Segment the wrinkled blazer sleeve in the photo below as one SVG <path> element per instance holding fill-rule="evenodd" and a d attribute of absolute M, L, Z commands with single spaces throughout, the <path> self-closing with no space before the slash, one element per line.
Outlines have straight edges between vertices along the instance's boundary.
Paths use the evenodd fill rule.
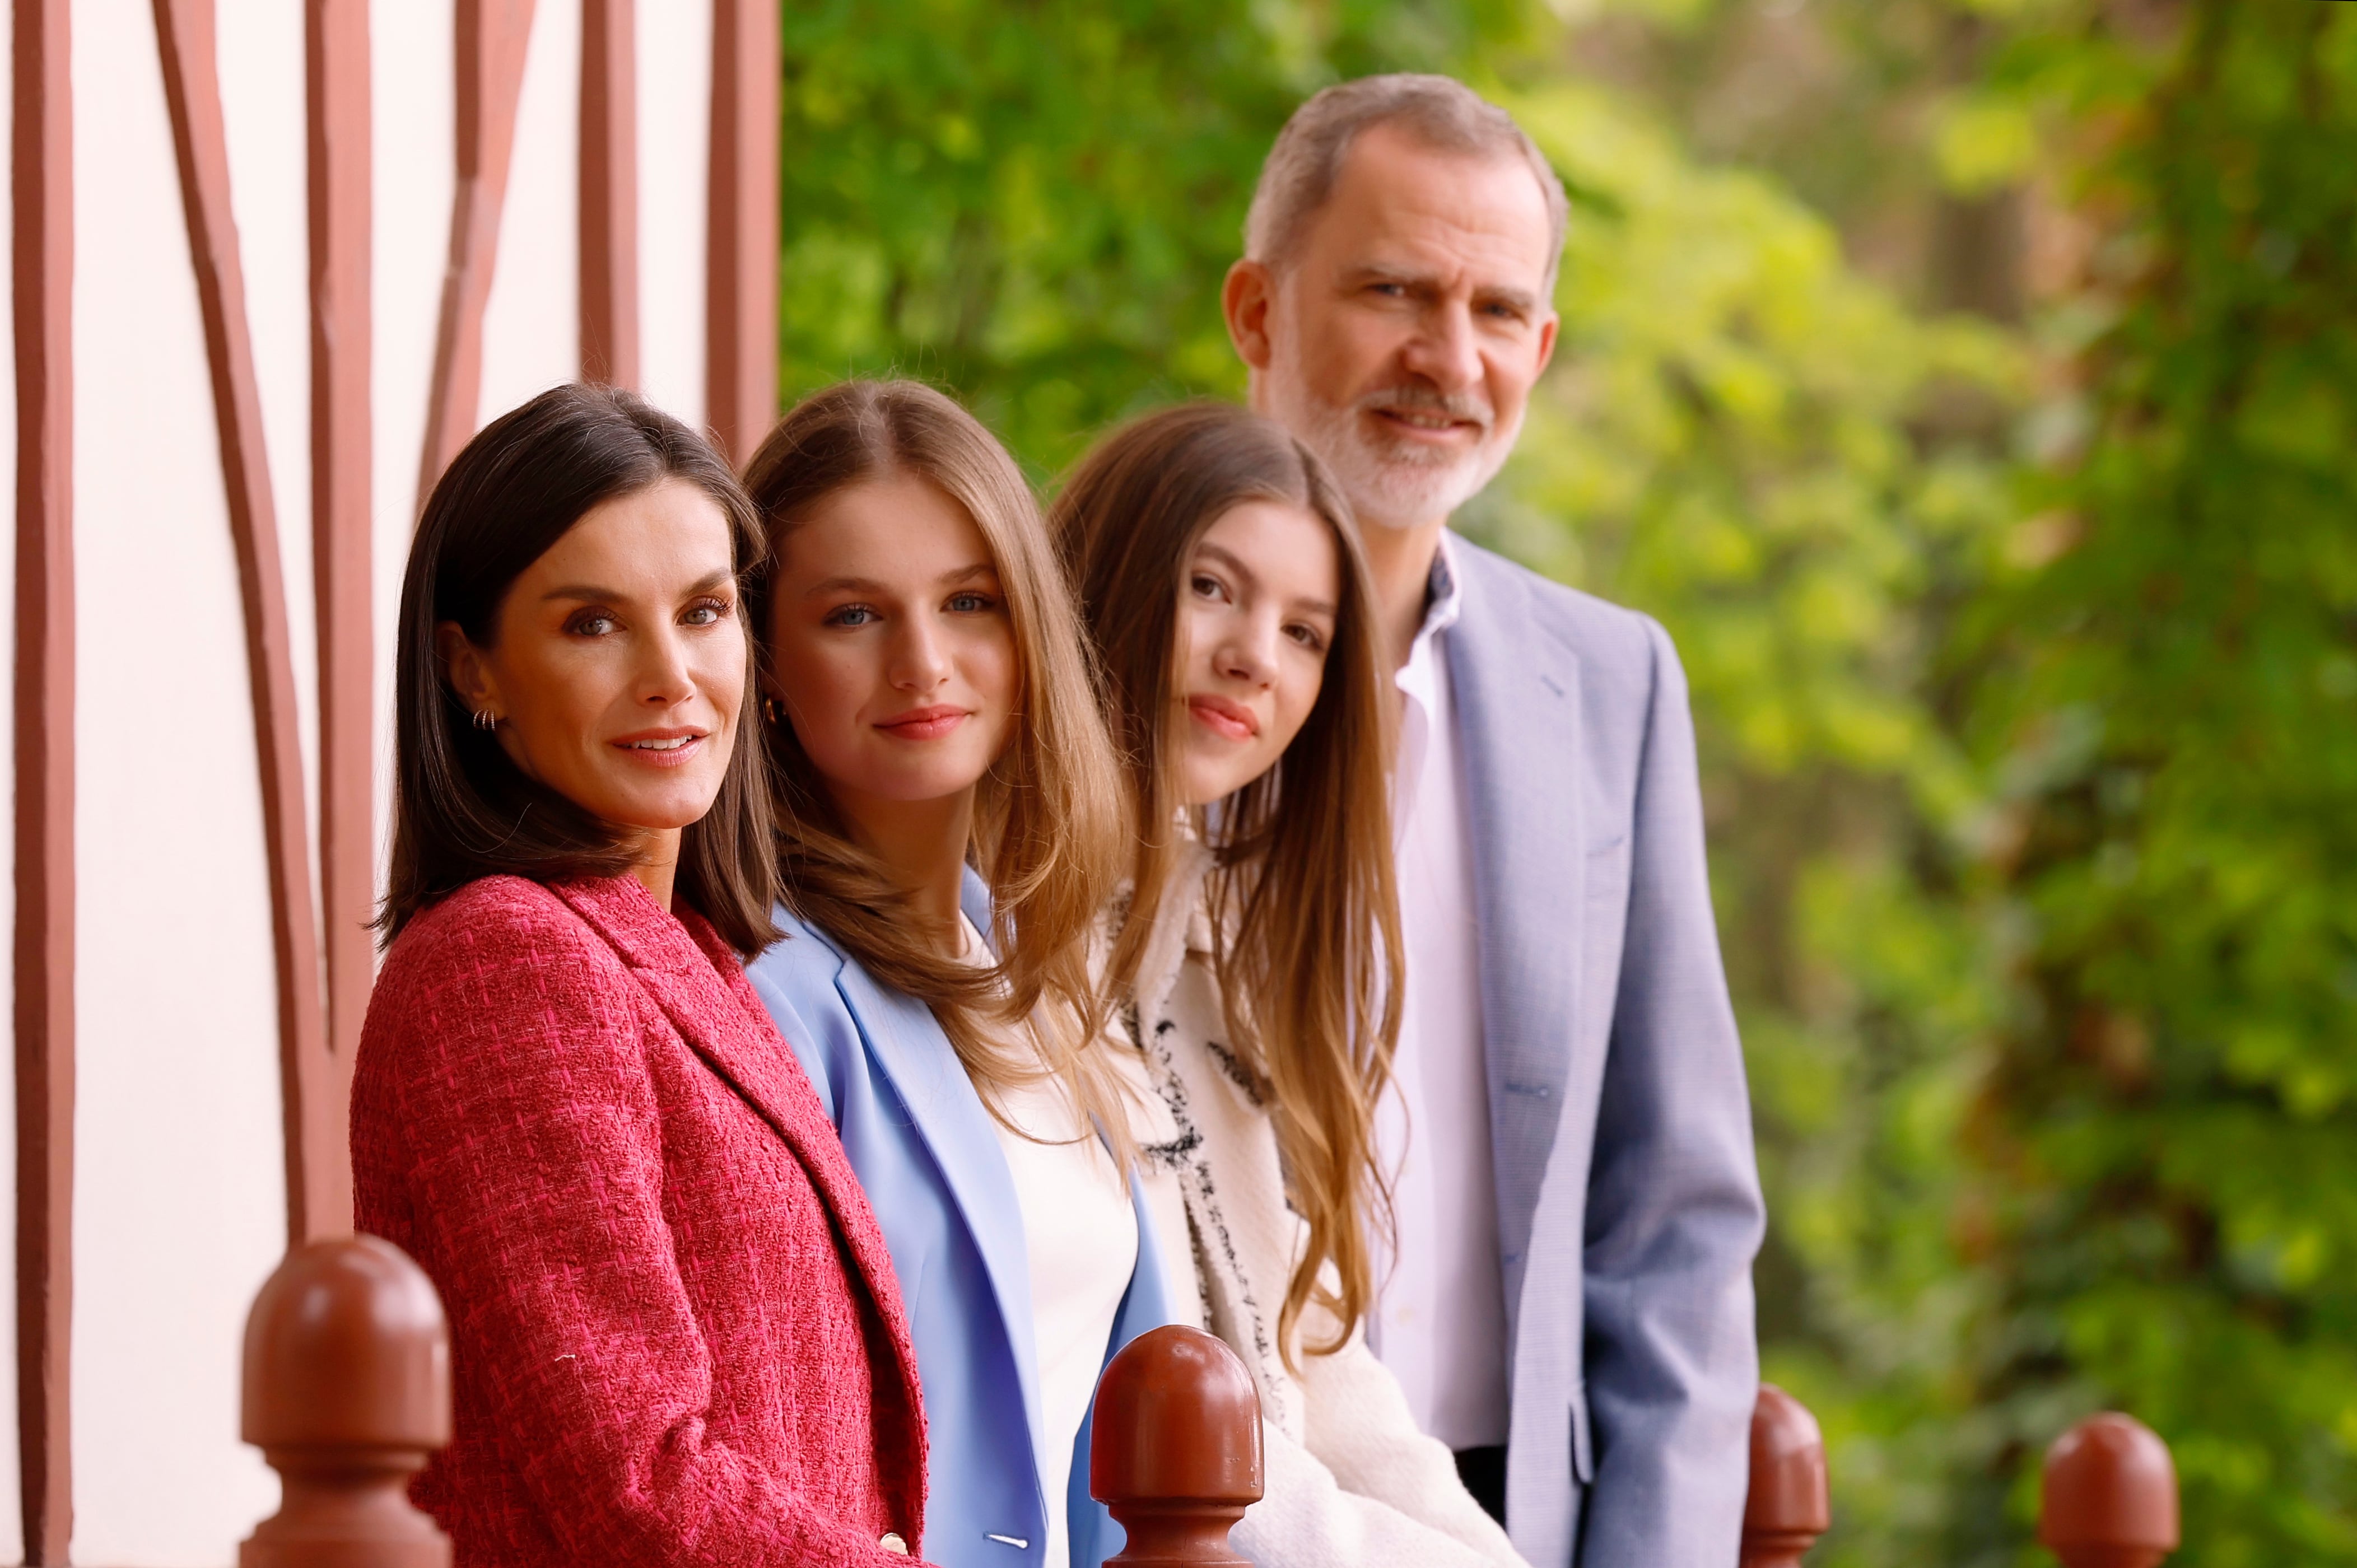
<path fill-rule="evenodd" d="M 1627 927 L 1598 1110 L 1584 1247 L 1587 1391 L 1596 1446 L 1596 1475 L 1586 1503 L 1580 1563 L 1592 1568 L 1676 1563 L 1699 1568 L 1736 1563 L 1748 1477 L 1748 1430 L 1759 1380 L 1750 1267 L 1765 1226 L 1752 1145 L 1744 1066 L 1719 953 L 1707 879 L 1693 731 L 1684 676 L 1666 632 L 1647 619 L 1654 673 L 1633 821 Z"/>
<path fill-rule="evenodd" d="M 425 983 L 421 1021 L 400 1048 L 393 1085 L 411 1165 L 407 1176 L 420 1211 L 432 1213 L 450 1277 L 468 1282 L 452 1302 L 457 1342 L 479 1348 L 494 1419 L 564 1546 L 580 1561 L 709 1564 L 716 1568 L 904 1568 L 909 1560 L 826 1518 L 741 1454 L 706 1436 L 714 1369 L 677 1266 L 662 1207 L 661 1127 L 641 1041 L 659 1017 L 627 970 L 554 917 L 493 964 L 450 966 Z"/>

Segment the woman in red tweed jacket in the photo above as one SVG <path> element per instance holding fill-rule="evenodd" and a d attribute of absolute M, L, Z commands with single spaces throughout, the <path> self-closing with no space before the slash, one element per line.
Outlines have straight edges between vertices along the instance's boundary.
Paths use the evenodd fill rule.
<path fill-rule="evenodd" d="M 386 958 L 359 1053 L 351 1117 L 358 1222 L 416 1256 L 440 1289 L 453 1325 L 456 1438 L 418 1481 L 417 1497 L 452 1535 L 461 1568 L 675 1563 L 745 1568 L 904 1563 L 921 1530 L 925 1437 L 912 1353 L 887 1250 L 826 1116 L 742 974 L 743 956 L 771 940 L 769 823 L 757 746 L 740 726 L 749 666 L 737 582 L 758 541 L 749 508 L 722 461 L 687 428 L 625 393 L 566 386 L 488 426 L 445 473 L 424 512 L 404 582 L 398 645 L 399 787 Z"/>

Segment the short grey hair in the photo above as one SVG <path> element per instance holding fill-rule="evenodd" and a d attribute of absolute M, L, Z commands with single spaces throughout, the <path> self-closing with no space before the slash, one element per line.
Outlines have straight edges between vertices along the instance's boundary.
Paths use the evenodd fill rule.
<path fill-rule="evenodd" d="M 1265 161 L 1245 220 L 1245 257 L 1277 269 L 1290 260 L 1313 218 L 1330 198 L 1346 156 L 1360 134 L 1377 125 L 1395 125 L 1420 145 L 1439 152 L 1502 158 L 1518 157 L 1530 168 L 1543 194 L 1549 221 L 1550 245 L 1545 279 L 1551 295 L 1563 252 L 1569 206 L 1563 183 L 1549 161 L 1509 113 L 1454 79 L 1434 74 L 1394 73 L 1368 77 L 1326 88 L 1303 103 L 1283 126 Z"/>

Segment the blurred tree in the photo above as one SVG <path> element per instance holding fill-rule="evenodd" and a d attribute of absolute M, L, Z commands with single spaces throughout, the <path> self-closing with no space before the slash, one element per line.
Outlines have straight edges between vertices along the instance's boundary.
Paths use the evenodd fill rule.
<path fill-rule="evenodd" d="M 2032 123 L 2089 227 L 2046 327 L 2061 371 L 2032 424 L 2041 507 L 2011 538 L 2010 566 L 1972 615 L 1969 725 L 2001 789 L 1985 845 L 2013 947 L 1997 1065 L 1973 1123 L 1989 1206 L 1991 1307 L 1975 1339 L 1974 1386 L 2004 1431 L 2026 1443 L 2062 1408 L 2125 1403 L 2172 1440 L 2186 1490 L 2187 1564 L 2325 1563 L 2357 1559 L 2357 7 L 2300 0 L 2018 5 L 1983 91 L 1989 102 Z"/>

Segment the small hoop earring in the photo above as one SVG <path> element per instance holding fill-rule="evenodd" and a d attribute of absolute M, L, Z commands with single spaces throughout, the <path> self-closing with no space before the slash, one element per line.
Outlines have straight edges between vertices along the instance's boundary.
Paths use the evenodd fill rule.
<path fill-rule="evenodd" d="M 765 695 L 761 700 L 761 711 L 767 722 L 774 726 L 780 721 L 780 706 L 776 698 Z"/>
<path fill-rule="evenodd" d="M 487 709 L 477 711 L 473 714 L 473 723 L 478 729 L 488 732 L 495 730 L 500 721 L 495 714 Z"/>

